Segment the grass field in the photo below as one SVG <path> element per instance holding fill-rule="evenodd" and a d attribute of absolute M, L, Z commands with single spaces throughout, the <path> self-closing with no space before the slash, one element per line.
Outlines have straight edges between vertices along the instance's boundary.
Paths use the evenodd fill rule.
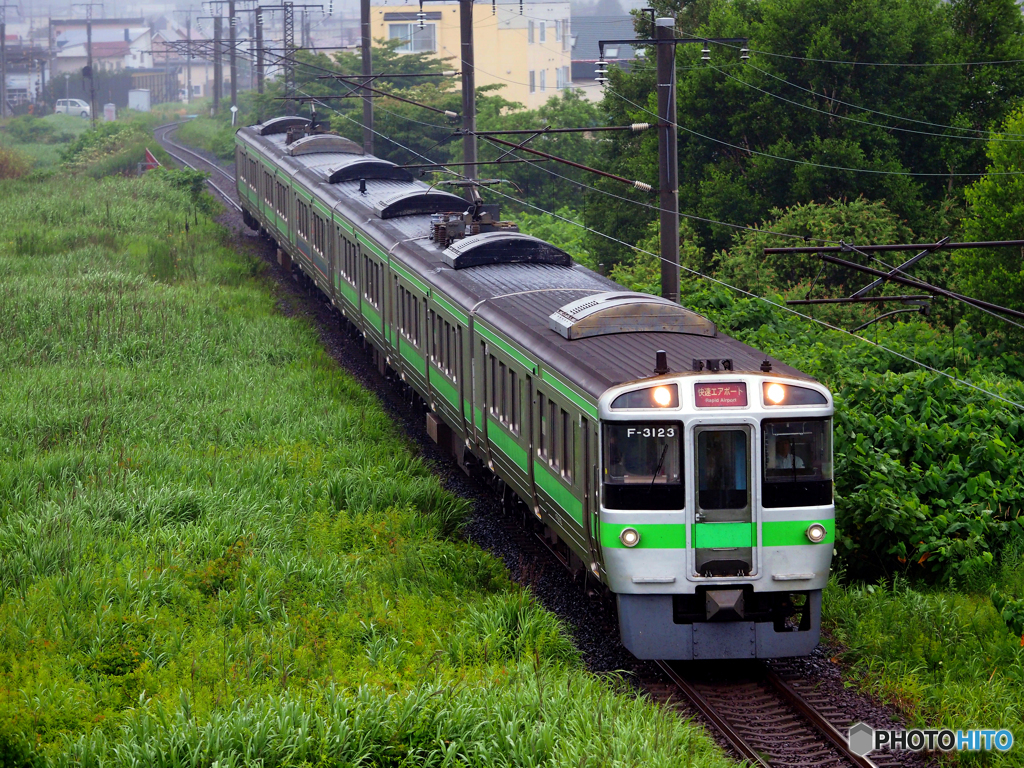
<path fill-rule="evenodd" d="M 139 179 L 75 177 L 71 196 L 67 179 L 0 183 L 0 519 L 0 765 L 318 765 L 717 766 L 729 764 L 700 730 L 584 670 L 561 625 L 508 579 L 499 561 L 457 537 L 466 505 L 442 489 L 375 402 L 323 352 L 311 327 L 282 311 L 256 259 L 230 249 L 224 236 L 165 175 Z"/>

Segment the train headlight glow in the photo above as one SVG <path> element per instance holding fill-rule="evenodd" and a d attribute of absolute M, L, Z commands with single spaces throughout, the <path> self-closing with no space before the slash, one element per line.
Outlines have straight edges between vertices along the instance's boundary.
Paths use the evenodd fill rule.
<path fill-rule="evenodd" d="M 781 404 L 785 398 L 785 388 L 781 385 L 777 383 L 771 383 L 766 390 L 766 395 L 769 401 L 775 404 Z"/>
<path fill-rule="evenodd" d="M 674 399 L 672 391 L 668 387 L 660 386 L 653 389 L 653 398 L 656 404 L 661 407 L 667 407 L 671 405 Z"/>
<path fill-rule="evenodd" d="M 807 538 L 813 543 L 821 543 L 826 538 L 827 532 L 824 526 L 819 523 L 814 523 L 809 526 L 806 532 Z"/>
<path fill-rule="evenodd" d="M 635 528 L 626 528 L 621 531 L 619 538 L 622 544 L 628 548 L 633 548 L 640 542 L 640 534 Z"/>

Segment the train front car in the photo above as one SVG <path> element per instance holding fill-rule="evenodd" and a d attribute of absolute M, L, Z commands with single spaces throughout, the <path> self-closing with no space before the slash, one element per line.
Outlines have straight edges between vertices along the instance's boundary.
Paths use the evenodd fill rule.
<path fill-rule="evenodd" d="M 664 375 L 611 388 L 600 398 L 601 438 L 601 545 L 608 588 L 616 594 L 623 643 L 636 657 L 660 659 L 769 658 L 809 654 L 819 640 L 822 590 L 828 579 L 835 532 L 832 481 L 832 400 L 828 390 L 812 381 L 768 374 L 705 371 Z"/>

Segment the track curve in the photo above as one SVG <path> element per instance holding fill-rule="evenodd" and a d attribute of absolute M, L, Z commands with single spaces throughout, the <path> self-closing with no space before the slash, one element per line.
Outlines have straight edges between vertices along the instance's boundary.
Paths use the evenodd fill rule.
<path fill-rule="evenodd" d="M 202 155 L 168 137 L 181 125 L 180 121 L 154 127 L 154 136 L 157 141 L 170 156 L 181 164 L 194 170 L 211 171 L 230 182 L 231 186 L 224 188 L 207 177 L 206 182 L 224 201 L 238 211 L 242 210 L 234 190 L 235 177 L 218 165 L 210 161 Z"/>

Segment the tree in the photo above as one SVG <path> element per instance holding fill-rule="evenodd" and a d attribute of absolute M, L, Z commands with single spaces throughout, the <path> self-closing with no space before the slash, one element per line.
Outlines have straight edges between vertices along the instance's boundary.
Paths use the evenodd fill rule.
<path fill-rule="evenodd" d="M 968 209 L 963 225 L 965 238 L 969 241 L 1024 239 L 1024 143 L 995 139 L 989 143 L 987 152 L 990 162 L 987 174 L 966 190 Z M 953 262 L 958 286 L 962 293 L 1007 307 L 1024 311 L 1024 257 L 1019 247 L 956 251 Z M 1006 336 L 1018 344 L 1024 340 L 1024 333 L 989 315 L 974 313 L 972 322 Z M 1002 127 L 1004 134 L 1024 134 L 1024 109 L 1018 109 L 1007 118 Z"/>
<path fill-rule="evenodd" d="M 593 174 L 520 151 L 519 157 L 530 159 L 530 163 L 482 166 L 480 176 L 498 176 L 512 180 L 521 190 L 529 202 L 547 210 L 553 210 L 565 206 L 577 210 L 583 207 L 585 195 L 584 188 L 565 179 L 591 185 L 596 178 Z M 477 126 L 479 131 L 542 128 L 587 128 L 601 124 L 600 109 L 579 92 L 566 90 L 559 96 L 554 96 L 536 110 L 524 110 L 522 106 L 493 97 L 485 101 L 478 110 Z M 536 137 L 525 146 L 585 165 L 595 165 L 605 134 L 566 133 Z M 494 160 L 508 153 L 510 148 L 495 143 L 482 136 L 477 143 L 480 160 Z M 521 135 L 497 137 L 517 144 L 528 137 Z"/>
<path fill-rule="evenodd" d="M 702 62 L 700 46 L 680 46 L 677 52 L 680 202 L 682 211 L 733 224 L 754 224 L 795 205 L 841 199 L 881 201 L 912 230 L 926 238 L 948 235 L 947 215 L 970 178 L 952 174 L 984 171 L 976 135 L 942 126 L 975 127 L 999 115 L 1024 96 L 1015 68 L 915 66 L 958 62 L 965 56 L 1024 58 L 1017 50 L 1024 40 L 1020 15 L 1011 0 L 960 0 L 951 4 L 928 0 L 666 0 L 657 4 L 656 15 L 676 15 L 683 29 L 703 37 L 748 37 L 752 54 L 743 62 L 734 48 L 711 45 L 711 62 Z M 611 125 L 651 119 L 657 108 L 652 67 L 646 65 L 625 73 L 613 68 L 602 106 Z M 602 167 L 657 185 L 657 138 L 652 134 L 616 134 L 607 146 Z M 596 196 L 588 201 L 587 224 L 634 243 L 655 213 Z M 714 252 L 729 247 L 733 231 L 708 222 L 697 225 L 701 241 Z M 605 263 L 628 257 L 623 248 L 595 240 L 591 250 Z M 861 62 L 894 66 L 863 66 L 845 62 Z"/>

